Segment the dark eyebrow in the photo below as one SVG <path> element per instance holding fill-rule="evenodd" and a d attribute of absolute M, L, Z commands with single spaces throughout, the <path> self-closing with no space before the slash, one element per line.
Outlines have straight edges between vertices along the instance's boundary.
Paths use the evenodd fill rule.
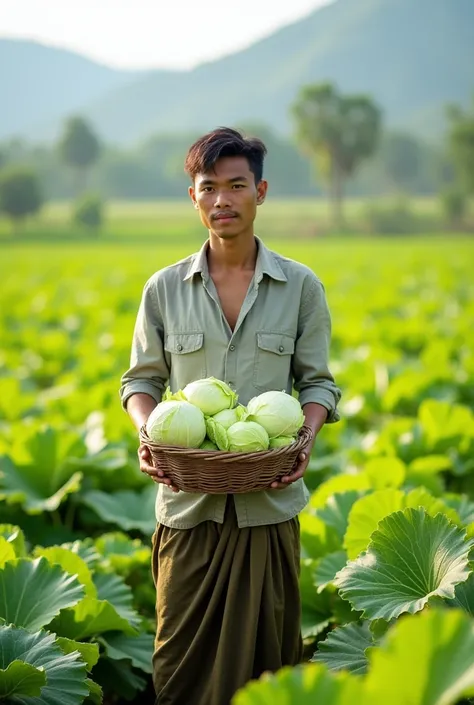
<path fill-rule="evenodd" d="M 238 182 L 247 181 L 247 177 L 243 176 L 236 176 L 228 180 L 229 183 L 234 183 Z M 200 186 L 211 186 L 215 184 L 215 181 L 211 179 L 204 179 L 204 180 L 200 182 Z"/>

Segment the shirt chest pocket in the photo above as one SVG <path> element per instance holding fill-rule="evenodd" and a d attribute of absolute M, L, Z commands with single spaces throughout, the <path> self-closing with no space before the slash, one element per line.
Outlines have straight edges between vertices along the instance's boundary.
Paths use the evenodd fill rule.
<path fill-rule="evenodd" d="M 254 377 L 253 381 L 256 388 L 263 391 L 274 390 L 282 390 L 286 388 L 291 371 L 292 358 L 295 348 L 295 340 L 291 335 L 273 332 L 261 331 L 257 333 L 254 372 Z"/>
<path fill-rule="evenodd" d="M 195 332 L 189 333 L 182 332 L 178 333 L 168 333 L 165 338 L 165 343 L 164 347 L 168 354 L 170 367 L 170 379 L 173 387 L 181 388 L 190 382 L 206 377 L 206 362 L 204 344 L 204 334 L 201 332 Z"/>

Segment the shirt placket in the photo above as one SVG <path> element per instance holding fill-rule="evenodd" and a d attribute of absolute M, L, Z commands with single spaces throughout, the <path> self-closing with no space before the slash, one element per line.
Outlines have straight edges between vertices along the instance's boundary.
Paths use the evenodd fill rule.
<path fill-rule="evenodd" d="M 257 300 L 260 277 L 255 279 L 249 289 L 243 303 L 234 331 L 230 327 L 222 309 L 219 298 L 212 279 L 203 277 L 203 286 L 209 296 L 217 306 L 225 326 L 228 333 L 228 343 L 227 347 L 224 367 L 225 371 L 225 382 L 235 391 L 237 387 L 238 371 L 237 361 L 238 341 L 242 339 L 242 335 L 241 330 L 245 319 Z M 234 495 L 233 497 L 237 518 L 240 526 L 244 526 L 248 525 L 248 504 L 244 495 Z M 225 499 L 224 503 L 216 501 L 215 510 L 215 516 L 221 520 L 225 510 Z M 215 496 L 217 501 L 219 496 Z"/>

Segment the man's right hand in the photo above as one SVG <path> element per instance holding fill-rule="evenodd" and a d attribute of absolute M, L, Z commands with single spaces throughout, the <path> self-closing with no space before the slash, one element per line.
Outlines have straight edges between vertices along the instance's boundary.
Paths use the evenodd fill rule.
<path fill-rule="evenodd" d="M 141 472 L 149 475 L 154 482 L 164 484 L 170 487 L 175 493 L 179 492 L 179 489 L 173 486 L 171 480 L 165 476 L 165 473 L 160 469 L 156 469 L 154 466 L 149 448 L 145 445 L 141 444 L 138 450 L 139 464 Z"/>

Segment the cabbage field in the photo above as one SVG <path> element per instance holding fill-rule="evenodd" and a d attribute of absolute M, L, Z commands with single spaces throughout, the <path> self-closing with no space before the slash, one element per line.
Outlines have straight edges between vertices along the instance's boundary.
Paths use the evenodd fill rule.
<path fill-rule="evenodd" d="M 266 244 L 311 266 L 324 282 L 333 319 L 332 370 L 343 393 L 340 423 L 324 426 L 317 440 L 306 479 L 312 494 L 309 507 L 300 515 L 302 616 L 307 663 L 252 682 L 236 694 L 233 705 L 379 705 L 447 705 L 472 702 L 474 682 L 474 241 L 454 238 L 275 241 Z M 152 239 L 137 244 L 85 242 L 2 245 L 0 251 L 0 693 L 0 702 L 51 705 L 150 703 L 155 597 L 150 568 L 156 485 L 138 471 L 137 434 L 121 408 L 118 393 L 121 375 L 128 365 L 131 335 L 143 283 L 153 271 L 197 249 L 199 242 L 180 244 Z"/>

